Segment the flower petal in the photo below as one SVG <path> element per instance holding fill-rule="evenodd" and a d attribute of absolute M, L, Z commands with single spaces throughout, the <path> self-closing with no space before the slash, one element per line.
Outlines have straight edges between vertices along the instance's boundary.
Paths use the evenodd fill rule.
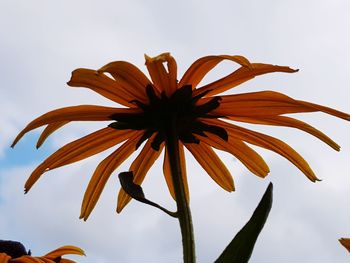
<path fill-rule="evenodd" d="M 164 146 L 164 143 L 160 145 L 160 149 L 157 151 L 153 149 L 151 145 L 154 137 L 153 135 L 147 142 L 139 154 L 130 166 L 129 171 L 132 171 L 134 175 L 134 184 L 141 185 L 146 175 L 151 167 L 158 158 L 161 153 Z M 126 205 L 130 202 L 132 198 L 121 188 L 118 195 L 117 208 L 117 213 L 120 213 Z"/>
<path fill-rule="evenodd" d="M 11 257 L 4 253 L 0 253 L 0 262 L 3 263 L 8 263 L 11 258 Z"/>
<path fill-rule="evenodd" d="M 96 154 L 109 148 L 125 140 L 134 134 L 137 131 L 123 130 L 116 130 L 112 128 L 107 127 L 90 134 L 79 139 L 69 143 L 64 146 L 51 155 L 33 171 L 31 175 L 28 179 L 25 185 L 25 192 L 28 192 L 33 185 L 40 177 L 44 172 L 66 165 L 76 162 Z"/>
<path fill-rule="evenodd" d="M 84 87 L 88 88 L 109 99 L 122 105 L 130 107 L 136 107 L 130 102 L 135 99 L 132 93 L 124 87 L 116 80 L 112 79 L 105 75 L 94 70 L 81 68 L 73 71 L 70 81 L 66 83 L 72 87 Z M 147 98 L 143 98 L 144 101 Z"/>
<path fill-rule="evenodd" d="M 154 85 L 160 93 L 164 91 L 167 96 L 169 97 L 176 91 L 177 87 L 177 65 L 175 59 L 168 53 L 164 53 L 152 58 L 146 55 L 145 56 L 146 63 L 145 63 L 150 75 Z M 163 62 L 167 62 L 167 71 L 164 66 Z"/>
<path fill-rule="evenodd" d="M 206 56 L 199 59 L 194 62 L 187 70 L 181 79 L 179 83 L 179 87 L 182 87 L 186 85 L 191 85 L 194 90 L 200 82 L 206 75 L 212 69 L 218 64 L 224 60 L 229 60 L 237 63 L 245 67 L 251 67 L 250 63 L 245 57 L 241 56 L 218 55 L 213 55 L 209 56 Z"/>
<path fill-rule="evenodd" d="M 337 151 L 340 151 L 340 146 L 325 134 L 307 123 L 296 119 L 284 116 L 263 116 L 253 117 L 255 116 L 249 117 L 239 117 L 233 116 L 228 118 L 235 121 L 251 123 L 256 124 L 270 125 L 279 126 L 283 126 L 292 127 L 306 132 L 316 137 L 324 142 Z"/>
<path fill-rule="evenodd" d="M 69 121 L 63 121 L 61 122 L 57 122 L 49 124 L 47 126 L 41 134 L 37 142 L 36 149 L 40 148 L 41 146 L 45 141 L 48 137 L 49 136 L 54 132 L 63 126 L 69 123 Z"/>
<path fill-rule="evenodd" d="M 91 179 L 85 192 L 82 205 L 81 210 L 80 218 L 82 218 L 86 221 L 96 204 L 100 196 L 107 181 L 112 173 L 135 151 L 137 142 L 140 138 L 142 136 L 142 132 L 138 132 L 132 136 L 121 146 L 101 162 L 97 167 Z"/>
<path fill-rule="evenodd" d="M 276 72 L 280 72 L 293 73 L 298 71 L 285 66 L 281 66 L 266 64 L 257 63 L 253 63 L 248 67 L 242 67 L 230 74 L 218 80 L 199 88 L 194 91 L 194 95 L 197 95 L 203 92 L 208 91 L 207 96 L 211 95 L 215 95 L 221 93 L 253 78 L 256 76 L 269 73 Z"/>
<path fill-rule="evenodd" d="M 220 96 L 221 100 L 219 107 L 210 113 L 229 117 L 234 116 L 240 117 L 245 116 L 274 116 L 284 114 L 307 112 L 313 112 L 320 111 L 346 120 L 350 120 L 350 115 L 346 113 L 327 107 L 303 101 L 296 100 L 281 93 L 270 91 L 263 91 L 259 92 L 255 92 L 231 95 Z M 203 104 L 208 101 L 208 97 L 199 101 L 199 104 Z"/>
<path fill-rule="evenodd" d="M 206 132 L 207 137 L 200 136 L 200 141 L 201 141 L 213 147 L 230 153 L 242 162 L 251 172 L 260 177 L 264 178 L 270 171 L 268 166 L 262 157 L 255 151 L 244 143 L 241 139 L 233 138 L 229 136 L 229 140 L 227 141 L 222 140 L 220 137 L 207 133 Z"/>
<path fill-rule="evenodd" d="M 314 182 L 318 180 L 318 179 L 308 164 L 303 157 L 299 155 L 296 151 L 287 144 L 282 141 L 270 136 L 254 131 L 235 125 L 227 123 L 222 121 L 217 120 L 215 121 L 220 122 L 221 126 L 226 129 L 230 137 L 245 141 L 263 148 L 273 151 L 286 158 L 304 173 L 310 180 Z"/>
<path fill-rule="evenodd" d="M 220 186 L 224 189 L 229 192 L 234 191 L 234 184 L 233 179 L 230 173 L 226 167 L 211 147 L 205 144 L 201 143 L 199 144 L 185 144 L 186 147 L 192 154 L 198 162 L 213 180 Z"/>
<path fill-rule="evenodd" d="M 39 257 L 26 256 L 22 256 L 17 258 L 11 259 L 11 261 L 9 262 L 13 263 L 11 262 L 18 263 L 55 263 L 51 261 L 52 262 L 45 262 L 45 261 L 40 259 Z"/>
<path fill-rule="evenodd" d="M 340 241 L 339 242 L 350 252 L 350 238 L 342 238 L 338 240 Z"/>
<path fill-rule="evenodd" d="M 140 109 L 118 108 L 100 106 L 92 105 L 81 105 L 77 106 L 73 106 L 61 108 L 48 112 L 35 119 L 28 124 L 17 136 L 11 146 L 14 147 L 17 142 L 21 139 L 23 135 L 32 130 L 44 125 L 51 124 L 56 122 L 75 121 L 102 121 L 111 120 L 111 116 L 114 114 L 121 114 L 136 113 L 140 112 Z"/>
<path fill-rule="evenodd" d="M 112 62 L 104 66 L 97 71 L 100 72 L 107 72 L 111 74 L 115 80 L 119 82 L 122 87 L 126 90 L 130 91 L 134 96 L 134 100 L 138 100 L 142 102 L 147 102 L 146 90 L 146 86 L 151 84 L 150 80 L 144 75 L 142 71 L 132 64 L 128 62 L 124 61 L 115 61 L 117 62 Z"/>
<path fill-rule="evenodd" d="M 172 177 L 171 173 L 169 155 L 167 149 L 166 149 L 164 157 L 163 166 L 163 173 L 170 193 L 174 200 L 176 200 Z M 181 172 L 184 185 L 187 202 L 190 200 L 188 184 L 186 166 L 186 162 L 183 143 L 179 142 L 179 152 L 181 168 Z"/>
<path fill-rule="evenodd" d="M 267 116 L 284 114 L 291 113 L 306 112 L 310 112 L 315 111 L 315 109 L 299 103 L 299 102 L 281 93 L 270 91 L 263 91 L 259 92 L 255 92 L 230 95 L 220 96 L 221 100 L 220 105 L 217 109 L 215 109 L 210 113 L 225 116 Z"/>
<path fill-rule="evenodd" d="M 63 246 L 52 251 L 45 255 L 46 258 L 51 259 L 56 259 L 56 258 L 64 255 L 71 254 L 81 255 L 81 256 L 85 255 L 84 251 L 80 248 L 75 246 L 68 245 L 70 246 Z"/>

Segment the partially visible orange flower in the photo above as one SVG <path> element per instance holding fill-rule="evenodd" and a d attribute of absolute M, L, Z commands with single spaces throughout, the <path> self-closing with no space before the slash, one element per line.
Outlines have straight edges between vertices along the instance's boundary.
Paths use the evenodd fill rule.
<path fill-rule="evenodd" d="M 320 111 L 350 121 L 349 114 L 316 104 L 294 99 L 278 92 L 266 91 L 228 95 L 218 95 L 259 75 L 275 72 L 293 73 L 297 71 L 289 67 L 249 62 L 245 57 L 223 55 L 202 57 L 193 63 L 178 82 L 176 60 L 168 52 L 153 58 L 146 56 L 146 64 L 151 80 L 132 64 L 122 61 L 111 62 L 98 70 L 85 69 L 81 68 L 74 71 L 68 85 L 74 87 L 86 87 L 125 107 L 120 108 L 86 105 L 72 106 L 51 111 L 32 121 L 16 138 L 13 147 L 26 132 L 47 124 L 39 139 L 37 147 L 54 131 L 72 121 L 114 121 L 110 125 L 86 136 L 65 145 L 50 156 L 34 170 L 25 185 L 25 192 L 29 190 L 42 174 L 50 170 L 82 160 L 123 142 L 125 142 L 98 165 L 90 181 L 84 196 L 80 217 L 86 220 L 95 206 L 108 179 L 121 163 L 145 142 L 141 151 L 130 167 L 136 184 L 141 184 L 150 168 L 165 148 L 163 171 L 171 195 L 175 198 L 169 163 L 170 156 L 167 150 L 166 139 L 172 131 L 179 140 L 179 153 L 182 165 L 182 174 L 188 199 L 188 190 L 185 166 L 184 148 L 188 149 L 212 179 L 224 189 L 228 191 L 234 191 L 234 183 L 231 175 L 216 153 L 213 148 L 231 153 L 245 165 L 251 172 L 260 177 L 265 177 L 270 170 L 262 157 L 246 143 L 252 144 L 275 152 L 286 158 L 302 171 L 312 181 L 318 180 L 306 161 L 292 148 L 282 141 L 270 136 L 235 125 L 231 121 L 290 127 L 302 130 L 320 139 L 339 152 L 340 146 L 320 131 L 306 123 L 284 114 Z M 239 68 L 226 76 L 203 86 L 198 86 L 204 77 L 218 64 L 224 60 L 239 63 Z M 118 198 L 117 212 L 120 212 L 131 199 L 124 191 L 120 190 Z"/>
<path fill-rule="evenodd" d="M 54 250 L 50 252 L 43 256 L 37 257 L 31 256 L 30 251 L 26 252 L 25 248 L 20 242 L 0 240 L 0 263 L 75 263 L 75 261 L 63 258 L 61 257 L 68 254 L 85 255 L 84 251 L 78 247 L 72 246 L 64 246 Z"/>
<path fill-rule="evenodd" d="M 342 238 L 338 240 L 340 241 L 339 242 L 350 252 L 350 238 Z"/>

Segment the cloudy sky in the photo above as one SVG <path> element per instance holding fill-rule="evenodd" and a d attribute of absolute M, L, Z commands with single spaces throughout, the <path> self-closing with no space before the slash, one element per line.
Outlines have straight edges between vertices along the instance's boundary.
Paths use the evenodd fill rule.
<path fill-rule="evenodd" d="M 250 61 L 284 65 L 301 69 L 297 74 L 272 74 L 259 77 L 235 89 L 234 93 L 265 90 L 279 91 L 298 99 L 308 100 L 349 112 L 350 29 L 350 2 L 346 0 L 284 0 L 246 1 L 226 0 L 131 1 L 107 0 L 46 1 L 42 0 L 0 0 L 0 106 L 0 238 L 22 241 L 37 256 L 62 245 L 75 244 L 86 250 L 87 258 L 72 257 L 83 263 L 134 262 L 182 262 L 181 238 L 177 221 L 157 210 L 133 201 L 120 215 L 115 213 L 117 191 L 120 187 L 116 174 L 128 168 L 130 161 L 122 166 L 109 181 L 96 208 L 87 222 L 79 220 L 81 200 L 90 177 L 96 166 L 109 152 L 103 153 L 81 162 L 45 174 L 27 195 L 23 195 L 23 184 L 33 169 L 53 151 L 68 142 L 101 127 L 95 123 L 79 123 L 70 125 L 53 135 L 40 150 L 34 148 L 40 131 L 32 131 L 13 150 L 9 147 L 14 137 L 30 120 L 54 108 L 79 104 L 114 104 L 86 89 L 71 89 L 66 84 L 73 69 L 80 67 L 96 69 L 113 60 L 128 60 L 144 70 L 144 53 L 152 56 L 168 51 L 177 59 L 180 75 L 197 58 L 210 54 L 238 54 L 246 56 Z M 319 113 L 298 116 L 325 132 L 342 146 L 341 152 L 336 152 L 313 137 L 296 130 L 266 127 L 255 128 L 283 139 L 304 156 L 322 181 L 313 184 L 294 166 L 275 154 L 258 149 L 270 166 L 271 173 L 264 181 L 251 174 L 232 156 L 222 155 L 234 177 L 237 191 L 227 194 L 213 182 L 187 153 L 187 159 L 198 262 L 213 262 L 235 234 L 249 218 L 269 182 L 274 182 L 274 203 L 268 221 L 257 243 L 251 261 L 255 263 L 274 262 L 349 262 L 350 255 L 336 240 L 344 236 L 350 237 L 350 173 L 347 165 L 350 160 L 350 123 Z M 151 169 L 143 188 L 148 197 L 171 209 L 175 206 L 167 191 L 159 162 Z M 209 77 L 216 78 L 232 68 L 232 64 L 227 63 Z"/>

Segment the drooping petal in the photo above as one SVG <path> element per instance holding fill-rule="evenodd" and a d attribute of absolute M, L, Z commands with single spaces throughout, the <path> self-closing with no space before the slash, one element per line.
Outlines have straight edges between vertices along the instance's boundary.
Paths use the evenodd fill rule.
<path fill-rule="evenodd" d="M 63 126 L 69 123 L 69 121 L 60 121 L 62 122 L 57 122 L 49 124 L 47 126 L 41 134 L 37 142 L 36 148 L 40 148 L 41 146 L 45 141 L 48 137 L 49 136 L 54 132 Z"/>
<path fill-rule="evenodd" d="M 264 178 L 270 171 L 268 166 L 262 157 L 255 151 L 250 147 L 245 144 L 241 139 L 233 138 L 229 136 L 229 140 L 227 141 L 222 140 L 220 137 L 207 133 L 206 132 L 207 137 L 200 136 L 200 140 L 208 145 L 213 147 L 230 153 L 242 162 L 251 172 L 260 177 Z"/>
<path fill-rule="evenodd" d="M 245 142 L 256 145 L 263 148 L 273 151 L 289 160 L 292 163 L 304 173 L 310 180 L 314 182 L 318 180 L 318 179 L 307 162 L 305 161 L 303 157 L 299 155 L 296 151 L 287 144 L 280 140 L 270 136 L 254 131 L 232 124 L 225 122 L 217 120 L 227 131 L 230 137 L 245 141 Z"/>
<path fill-rule="evenodd" d="M 165 151 L 163 165 L 163 173 L 170 193 L 174 200 L 176 200 L 172 177 L 171 173 L 169 155 L 167 148 Z M 186 163 L 186 162 L 183 143 L 179 142 L 179 154 L 181 166 L 181 170 L 182 178 L 184 185 L 187 202 L 189 202 L 190 198 L 188 184 L 187 178 Z"/>
<path fill-rule="evenodd" d="M 337 151 L 340 151 L 340 146 L 325 134 L 307 123 L 296 119 L 284 116 L 273 116 L 243 117 L 231 116 L 227 118 L 232 120 L 237 121 L 256 124 L 270 125 L 279 126 L 283 126 L 295 128 L 306 132 L 316 137 L 324 142 Z"/>
<path fill-rule="evenodd" d="M 152 58 L 146 55 L 145 56 L 145 63 L 150 75 L 154 85 L 160 93 L 164 91 L 167 96 L 169 97 L 176 91 L 177 87 L 177 65 L 175 59 L 168 53 L 164 53 Z M 167 64 L 167 70 L 164 66 L 165 61 Z"/>
<path fill-rule="evenodd" d="M 68 245 L 70 246 L 64 246 L 56 249 L 46 254 L 45 257 L 49 259 L 55 259 L 58 257 L 63 256 L 68 254 L 72 254 L 84 256 L 85 254 L 85 253 L 81 248 L 74 246 Z"/>
<path fill-rule="evenodd" d="M 107 127 L 76 140 L 67 144 L 61 148 L 51 155 L 33 171 L 31 175 L 28 179 L 25 185 L 25 191 L 28 192 L 33 185 L 40 177 L 44 172 L 66 165 L 76 162 L 89 157 L 107 149 L 125 140 L 138 131 L 122 130 L 116 130 L 112 128 Z"/>
<path fill-rule="evenodd" d="M 22 136 L 28 132 L 41 126 L 58 122 L 73 121 L 104 121 L 111 120 L 111 116 L 114 114 L 120 114 L 139 113 L 141 109 L 120 108 L 106 107 L 102 106 L 90 105 L 80 105 L 78 106 L 73 106 L 61 108 L 48 112 L 35 119 L 26 126 L 17 136 L 11 146 L 14 147 L 17 142 L 22 138 Z"/>
<path fill-rule="evenodd" d="M 85 222 L 94 208 L 103 190 L 105 185 L 113 172 L 135 151 L 137 142 L 140 138 L 142 134 L 140 131 L 132 136 L 121 146 L 101 162 L 97 167 L 92 177 L 91 178 L 85 193 L 82 204 L 80 218 L 84 218 Z"/>
<path fill-rule="evenodd" d="M 145 103 L 147 102 L 147 98 L 145 88 L 151 84 L 150 80 L 144 75 L 142 71 L 132 64 L 128 62 L 124 61 L 115 61 L 117 62 L 112 62 L 104 66 L 97 71 L 100 72 L 107 72 L 111 74 L 115 80 L 119 82 L 121 86 L 122 86 L 133 94 L 135 100 Z"/>
<path fill-rule="evenodd" d="M 278 72 L 293 73 L 298 71 L 285 66 L 281 66 L 266 64 L 257 63 L 253 63 L 248 67 L 242 67 L 230 74 L 218 80 L 199 88 L 194 91 L 194 95 L 196 95 L 206 91 L 208 91 L 207 96 L 211 95 L 215 95 L 221 93 L 253 78 L 256 76 L 274 72 Z"/>
<path fill-rule="evenodd" d="M 161 153 L 164 146 L 164 143 L 160 145 L 160 149 L 157 151 L 153 149 L 151 145 L 154 137 L 153 135 L 147 142 L 139 154 L 130 166 L 129 171 L 132 171 L 134 175 L 134 184 L 141 185 L 146 175 L 151 167 L 158 158 Z M 117 213 L 120 213 L 126 205 L 130 202 L 132 198 L 121 188 L 118 195 L 117 208 Z"/>
<path fill-rule="evenodd" d="M 117 81 L 97 71 L 89 69 L 80 68 L 73 71 L 70 81 L 66 83 L 72 87 L 83 87 L 88 88 L 109 99 L 122 105 L 129 107 L 136 107 L 130 102 L 135 99 L 135 98 L 130 91 L 126 89 Z"/>
<path fill-rule="evenodd" d="M 199 59 L 194 62 L 187 70 L 181 79 L 179 83 L 179 87 L 182 87 L 186 85 L 191 85 L 194 90 L 202 79 L 206 76 L 208 72 L 212 70 L 216 65 L 225 60 L 233 61 L 245 67 L 250 67 L 251 65 L 249 61 L 245 57 L 241 56 L 218 55 L 213 55 L 209 56 L 206 56 Z"/>
<path fill-rule="evenodd" d="M 233 179 L 230 173 L 226 167 L 222 162 L 215 152 L 213 151 L 211 147 L 202 143 L 197 144 L 185 144 L 186 148 L 191 152 L 194 157 L 203 168 L 214 181 L 220 186 L 224 189 L 229 192 L 234 191 L 234 184 Z"/>

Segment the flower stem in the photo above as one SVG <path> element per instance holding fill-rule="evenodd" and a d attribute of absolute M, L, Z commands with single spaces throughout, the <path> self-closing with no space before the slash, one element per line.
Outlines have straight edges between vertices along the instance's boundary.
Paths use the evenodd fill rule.
<path fill-rule="evenodd" d="M 182 237 L 183 251 L 184 263 L 195 263 L 195 245 L 193 231 L 192 220 L 190 208 L 186 198 L 186 196 L 182 173 L 181 166 L 179 151 L 179 142 L 176 127 L 173 126 L 175 122 L 169 130 L 166 135 L 166 145 L 168 153 L 172 178 L 176 200 L 177 206 L 177 213 L 180 225 Z"/>

